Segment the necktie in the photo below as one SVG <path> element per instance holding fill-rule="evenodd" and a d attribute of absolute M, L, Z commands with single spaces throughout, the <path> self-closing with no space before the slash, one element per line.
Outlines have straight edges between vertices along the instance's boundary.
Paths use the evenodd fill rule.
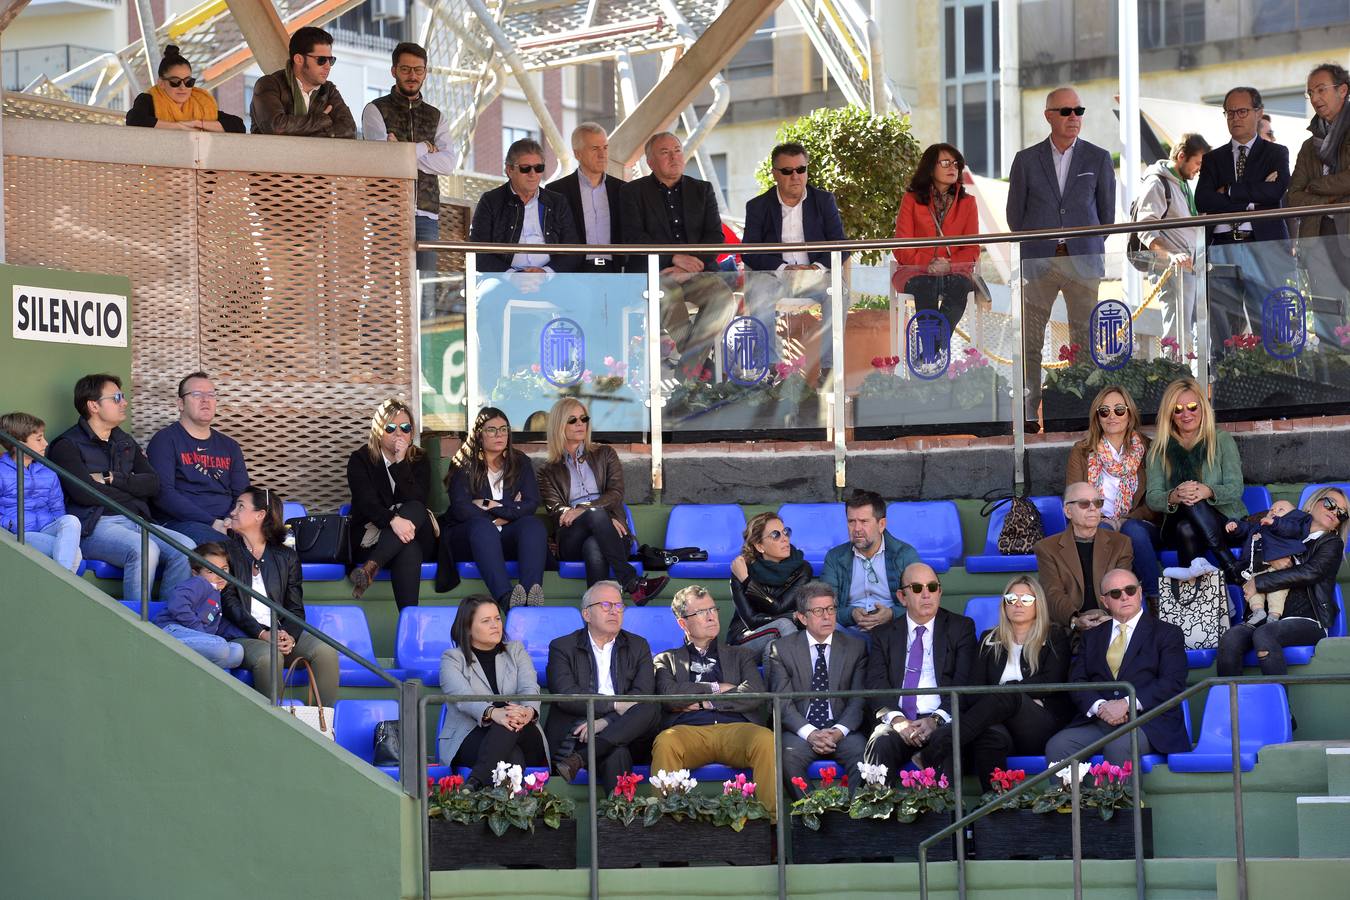
<path fill-rule="evenodd" d="M 926 632 L 926 626 L 920 625 L 915 628 L 913 641 L 908 652 L 905 674 L 902 687 L 907 689 L 918 687 L 922 670 L 924 653 L 923 638 Z M 907 719 L 912 720 L 917 719 L 917 695 L 905 695 L 901 702 L 901 708 Z"/>
<path fill-rule="evenodd" d="M 828 671 L 825 654 L 827 645 L 822 643 L 816 644 L 817 656 L 814 664 L 810 689 L 814 692 L 823 692 L 828 690 Z M 830 723 L 829 708 L 829 702 L 823 698 L 813 698 L 809 703 L 807 715 L 808 722 L 816 728 L 824 728 Z"/>
<path fill-rule="evenodd" d="M 1235 172 L 1237 181 L 1241 181 L 1244 175 L 1248 149 L 1245 145 L 1238 148 L 1238 156 L 1235 165 Z M 1232 227 L 1235 233 L 1240 230 L 1242 225 L 1247 223 L 1238 223 Z"/>
<path fill-rule="evenodd" d="M 1126 649 L 1128 638 L 1128 625 L 1121 623 L 1118 627 L 1118 631 L 1108 648 L 1106 655 L 1106 660 L 1114 678 L 1118 675 Z"/>

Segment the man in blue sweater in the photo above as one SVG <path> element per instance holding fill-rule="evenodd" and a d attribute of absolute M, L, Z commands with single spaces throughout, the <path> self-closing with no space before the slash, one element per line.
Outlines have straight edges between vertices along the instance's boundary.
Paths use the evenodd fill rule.
<path fill-rule="evenodd" d="M 147 447 L 147 458 L 159 477 L 159 491 L 153 502 L 158 521 L 166 527 L 189 537 L 196 544 L 219 540 L 226 532 L 225 521 L 236 497 L 248 487 L 249 482 L 243 454 L 239 444 L 211 427 L 218 403 L 216 388 L 206 373 L 195 372 L 182 379 L 178 387 L 177 405 L 180 411 L 180 419 L 155 433 Z"/>

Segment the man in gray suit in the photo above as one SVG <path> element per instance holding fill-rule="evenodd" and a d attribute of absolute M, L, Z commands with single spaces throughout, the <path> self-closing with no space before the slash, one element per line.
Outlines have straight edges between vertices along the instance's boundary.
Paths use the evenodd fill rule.
<path fill-rule="evenodd" d="M 768 655 L 767 676 L 769 690 L 776 693 L 816 691 L 863 690 L 867 648 L 862 641 L 836 629 L 837 600 L 833 587 L 821 581 L 811 581 L 799 588 L 796 595 L 797 618 L 804 629 L 771 644 Z M 782 708 L 783 777 L 797 797 L 804 793 L 791 784 L 794 777 L 805 778 L 810 763 L 816 759 L 833 759 L 843 766 L 853 785 L 860 784 L 856 768 L 863 758 L 867 738 L 859 730 L 863 724 L 864 702 L 862 697 L 799 699 Z"/>
<path fill-rule="evenodd" d="M 1052 132 L 1046 140 L 1017 152 L 1011 168 L 1006 219 L 1014 231 L 1114 223 L 1116 176 L 1107 151 L 1078 137 L 1085 109 L 1073 87 L 1060 87 L 1048 95 L 1044 114 Z M 1072 343 L 1089 352 L 1089 319 L 1098 299 L 1099 284 L 1104 275 L 1104 240 L 1103 236 L 1025 241 L 1021 244 L 1022 272 L 1023 359 L 1027 374 L 1029 419 L 1036 419 L 1041 390 L 1042 345 L 1056 295 L 1064 294 Z"/>

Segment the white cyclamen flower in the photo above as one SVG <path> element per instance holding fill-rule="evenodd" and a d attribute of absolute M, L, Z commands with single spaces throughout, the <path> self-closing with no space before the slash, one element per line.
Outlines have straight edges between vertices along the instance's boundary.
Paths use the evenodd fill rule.
<path fill-rule="evenodd" d="M 859 772 L 860 776 L 865 783 L 874 787 L 881 787 L 885 782 L 887 771 L 887 766 L 879 764 L 876 765 L 864 763 L 859 763 Z"/>
<path fill-rule="evenodd" d="M 1071 787 L 1073 777 L 1072 768 L 1072 764 L 1068 763 L 1062 764 L 1056 763 L 1051 765 L 1066 788 Z M 1081 761 L 1077 764 L 1079 784 L 1081 784 L 1089 777 L 1091 767 L 1089 763 L 1085 761 Z"/>

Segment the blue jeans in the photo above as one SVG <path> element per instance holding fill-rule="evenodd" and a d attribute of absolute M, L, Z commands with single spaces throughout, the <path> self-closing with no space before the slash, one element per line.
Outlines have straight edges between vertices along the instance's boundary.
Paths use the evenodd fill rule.
<path fill-rule="evenodd" d="M 223 542 L 227 540 L 227 535 L 215 530 L 211 525 L 206 523 L 177 520 L 171 520 L 160 523 L 164 528 L 182 535 L 189 539 L 188 543 L 194 548 L 202 544 L 212 542 Z"/>
<path fill-rule="evenodd" d="M 414 236 L 416 241 L 434 241 L 440 238 L 439 220 L 424 216 L 419 213 L 414 218 Z M 433 251 L 417 251 L 416 256 L 416 267 L 419 272 L 434 273 L 437 268 L 437 253 Z"/>
<path fill-rule="evenodd" d="M 1161 568 L 1158 552 L 1161 542 L 1159 529 L 1149 521 L 1138 519 L 1127 519 L 1121 524 L 1120 533 L 1130 539 L 1133 550 L 1133 567 L 1146 597 L 1157 597 Z M 1100 527 L 1111 528 L 1109 524 L 1103 523 Z M 1188 565 L 1189 561 L 1182 563 Z"/>
<path fill-rule="evenodd" d="M 57 518 L 40 531 L 25 530 L 24 538 L 26 542 L 61 566 L 73 572 L 77 571 L 81 561 L 80 545 L 81 523 L 75 516 L 67 514 Z"/>
<path fill-rule="evenodd" d="M 178 624 L 171 623 L 162 627 L 165 632 L 199 653 L 216 665 L 226 669 L 238 668 L 242 663 L 244 658 L 244 650 L 242 646 L 219 636 L 197 631 Z"/>
<path fill-rule="evenodd" d="M 519 565 L 519 584 L 528 589 L 542 583 L 547 551 L 547 529 L 542 520 L 530 515 L 511 521 L 499 532 L 489 519 L 480 516 L 454 525 L 447 531 L 455 559 L 475 562 L 489 592 L 496 601 L 501 602 L 511 594 L 512 586 L 505 565 L 507 559 L 516 559 Z"/>
<path fill-rule="evenodd" d="M 832 318 L 829 290 L 831 275 L 830 270 L 796 270 L 779 273 L 765 272 L 748 272 L 745 291 L 747 313 L 763 324 L 769 337 L 768 358 L 770 365 L 778 364 L 780 357 L 777 335 L 777 315 L 776 304 L 784 297 L 804 297 L 821 303 L 822 318 L 819 328 L 819 352 L 821 369 L 831 369 L 833 362 L 833 348 L 831 332 Z"/>
<path fill-rule="evenodd" d="M 124 516 L 103 514 L 98 520 L 92 533 L 82 541 L 81 548 L 86 558 L 104 561 L 123 569 L 123 599 L 138 600 L 141 595 L 141 529 Z M 149 568 L 152 579 L 161 562 L 163 566 L 161 577 L 161 596 L 167 597 L 176 586 L 191 576 L 188 559 L 152 533 L 149 539 Z M 193 545 L 192 539 L 169 530 L 171 537 L 187 547 Z"/>

